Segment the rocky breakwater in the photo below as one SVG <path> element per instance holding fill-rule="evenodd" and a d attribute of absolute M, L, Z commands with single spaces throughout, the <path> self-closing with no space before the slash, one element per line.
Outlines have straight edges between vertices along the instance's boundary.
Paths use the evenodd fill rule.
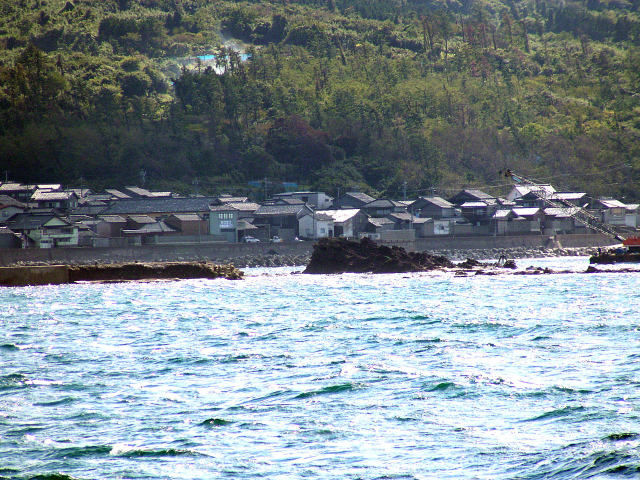
<path fill-rule="evenodd" d="M 243 272 L 231 265 L 221 265 L 205 262 L 163 262 L 161 263 L 133 263 L 111 264 L 81 265 L 69 267 L 69 282 L 88 281 L 122 281 L 156 279 L 181 279 L 204 278 L 211 279 L 222 278 L 234 280 L 243 278 Z"/>
<path fill-rule="evenodd" d="M 447 257 L 417 252 L 408 252 L 401 247 L 379 245 L 365 237 L 359 242 L 338 238 L 326 238 L 318 241 L 314 248 L 310 261 L 303 273 L 316 274 L 353 273 L 396 273 L 428 271 L 438 269 L 456 267 Z"/>
<path fill-rule="evenodd" d="M 205 278 L 209 279 L 222 278 L 234 280 L 243 278 L 243 272 L 237 269 L 232 265 L 219 265 L 203 262 L 169 262 L 165 263 L 133 263 L 111 264 L 78 265 L 26 266 L 0 267 L 0 286 L 14 286 L 62 284 L 84 281 L 109 282 L 116 282 L 138 280 L 175 279 Z"/>

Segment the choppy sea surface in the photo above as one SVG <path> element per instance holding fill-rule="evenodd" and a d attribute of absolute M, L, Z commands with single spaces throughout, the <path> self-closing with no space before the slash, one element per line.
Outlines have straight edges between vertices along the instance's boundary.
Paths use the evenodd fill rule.
<path fill-rule="evenodd" d="M 457 277 L 449 273 L 311 276 L 294 273 L 300 269 L 249 269 L 244 281 L 198 280 L 5 288 L 0 291 L 0 479 L 213 479 L 603 479 L 640 477 L 640 273 Z M 584 271 L 587 258 L 519 259 L 519 266 L 538 265 Z"/>

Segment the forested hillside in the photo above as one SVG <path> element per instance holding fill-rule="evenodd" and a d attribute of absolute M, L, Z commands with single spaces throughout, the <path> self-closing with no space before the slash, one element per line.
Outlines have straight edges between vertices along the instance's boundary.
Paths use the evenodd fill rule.
<path fill-rule="evenodd" d="M 0 174 L 19 181 L 115 186 L 140 183 L 142 170 L 148 186 L 186 191 L 245 192 L 248 182 L 268 177 L 274 190 L 282 180 L 334 193 L 356 188 L 383 195 L 420 194 L 467 186 L 487 188 L 505 183 L 497 171 L 506 168 L 569 188 L 631 200 L 640 198 L 640 0 L 445 1 L 439 0 L 284 0 L 239 2 L 228 0 L 18 0 L 0 2 Z"/>

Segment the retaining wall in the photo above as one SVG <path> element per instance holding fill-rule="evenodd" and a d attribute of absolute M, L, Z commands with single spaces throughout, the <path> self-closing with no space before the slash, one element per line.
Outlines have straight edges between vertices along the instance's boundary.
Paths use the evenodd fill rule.
<path fill-rule="evenodd" d="M 236 243 L 199 244 L 183 245 L 147 245 L 122 247 L 27 249 L 0 249 L 0 267 L 24 263 L 73 264 L 96 263 L 184 261 L 200 261 L 207 260 L 219 263 L 225 263 L 234 258 L 274 254 L 281 255 L 310 255 L 313 242 L 294 242 L 272 243 L 263 242 L 250 244 Z M 597 234 L 575 234 L 552 237 L 539 235 L 455 237 L 448 236 L 417 239 L 413 242 L 403 241 L 384 243 L 400 246 L 409 250 L 423 251 L 428 250 L 506 249 L 523 247 L 528 248 L 568 248 L 611 245 L 617 242 L 605 236 Z"/>
<path fill-rule="evenodd" d="M 590 247 L 613 245 L 619 242 L 600 234 L 574 234 L 572 235 L 557 235 L 553 237 L 541 235 L 495 236 L 453 237 L 434 237 L 417 239 L 415 243 L 415 249 L 419 251 L 430 250 L 454 250 L 477 249 L 495 249 L 526 248 L 567 248 Z"/>
<path fill-rule="evenodd" d="M 251 255 L 266 255 L 270 254 L 285 255 L 302 255 L 309 254 L 312 249 L 312 242 L 292 242 L 290 243 L 256 243 L 252 244 L 228 243 L 193 245 L 148 245 L 110 248 L 63 248 L 41 249 L 0 249 L 0 265 L 12 265 L 23 262 L 34 262 L 66 264 L 88 263 L 149 262 L 176 261 L 200 261 L 207 260 L 219 263 L 224 263 L 230 259 Z"/>

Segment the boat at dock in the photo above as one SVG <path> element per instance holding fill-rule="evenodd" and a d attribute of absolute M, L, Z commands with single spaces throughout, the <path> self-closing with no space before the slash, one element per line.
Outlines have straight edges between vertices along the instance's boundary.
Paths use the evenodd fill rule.
<path fill-rule="evenodd" d="M 633 236 L 624 239 L 622 242 L 622 246 L 620 246 L 603 251 L 599 251 L 597 254 L 590 257 L 590 263 L 595 264 L 637 263 L 640 263 L 640 236 Z"/>

